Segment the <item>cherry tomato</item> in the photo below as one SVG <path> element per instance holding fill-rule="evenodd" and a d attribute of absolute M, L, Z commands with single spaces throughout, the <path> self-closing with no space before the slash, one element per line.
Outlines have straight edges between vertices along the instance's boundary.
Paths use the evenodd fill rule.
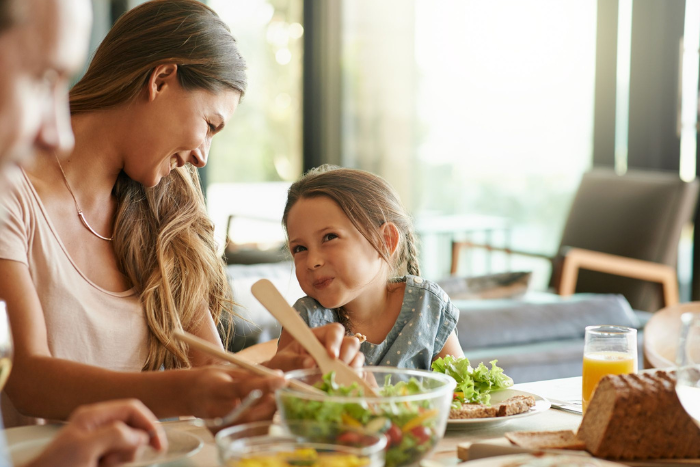
<path fill-rule="evenodd" d="M 392 424 L 390 428 L 385 433 L 388 439 L 388 446 L 392 447 L 400 444 L 403 438 L 403 434 L 398 426 Z"/>
<path fill-rule="evenodd" d="M 338 436 L 337 440 L 341 445 L 350 446 L 362 446 L 362 440 L 363 436 L 359 433 L 351 431 L 347 431 Z"/>
<path fill-rule="evenodd" d="M 410 432 L 418 441 L 420 445 L 431 439 L 431 430 L 426 427 L 422 426 L 418 426 L 410 430 Z"/>

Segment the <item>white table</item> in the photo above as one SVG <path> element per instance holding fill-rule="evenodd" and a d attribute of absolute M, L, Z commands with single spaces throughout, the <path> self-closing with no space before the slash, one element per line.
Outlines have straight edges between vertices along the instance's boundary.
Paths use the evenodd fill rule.
<path fill-rule="evenodd" d="M 448 429 L 444 439 L 440 441 L 436 450 L 432 455 L 432 459 L 444 465 L 455 465 L 460 462 L 456 454 L 458 444 L 503 437 L 506 432 L 515 431 L 570 430 L 577 430 L 582 418 L 581 415 L 551 409 L 541 414 L 523 418 L 515 419 L 507 423 L 484 429 L 474 430 L 454 430 Z M 581 401 L 581 377 L 574 377 L 554 380 L 519 384 L 514 385 L 513 388 L 537 394 L 546 398 L 551 398 L 562 401 Z"/>
<path fill-rule="evenodd" d="M 441 440 L 431 458 L 438 465 L 455 465 L 460 462 L 457 457 L 457 444 L 502 437 L 508 431 L 563 430 L 568 429 L 577 430 L 582 416 L 552 409 L 543 413 L 511 421 L 504 424 L 484 429 L 448 430 L 443 440 Z M 206 429 L 193 425 L 191 421 L 178 421 L 176 422 L 167 422 L 168 427 L 188 431 L 197 435 L 204 441 L 204 446 L 200 451 L 190 458 L 167 464 L 170 467 L 219 467 L 218 456 L 213 437 Z M 541 396 L 561 400 L 581 400 L 581 377 L 570 378 L 514 385 L 514 389 L 536 393 Z M 41 434 L 36 428 L 55 434 L 56 427 L 47 426 L 43 427 L 28 427 L 6 429 L 6 436 L 9 444 L 25 442 Z"/>

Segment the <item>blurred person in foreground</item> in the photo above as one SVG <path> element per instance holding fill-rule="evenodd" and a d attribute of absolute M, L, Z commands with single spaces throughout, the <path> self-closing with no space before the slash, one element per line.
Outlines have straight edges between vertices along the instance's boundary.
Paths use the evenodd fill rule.
<path fill-rule="evenodd" d="M 13 162 L 22 163 L 36 151 L 71 146 L 73 138 L 67 117 L 67 81 L 80 67 L 86 55 L 91 20 L 89 0 L 0 0 L 0 122 L 0 175 L 12 169 Z M 135 400 L 120 400 L 81 407 L 73 412 L 67 425 L 58 434 L 55 439 L 28 467 L 90 467 L 100 465 L 110 465 L 131 460 L 139 447 L 149 444 L 159 450 L 165 448 L 166 441 L 162 428 L 156 424 L 156 418 L 143 404 Z M 0 448 L 0 465 L 9 465 L 5 450 Z M 6 187 L 0 183 L 0 192 Z"/>

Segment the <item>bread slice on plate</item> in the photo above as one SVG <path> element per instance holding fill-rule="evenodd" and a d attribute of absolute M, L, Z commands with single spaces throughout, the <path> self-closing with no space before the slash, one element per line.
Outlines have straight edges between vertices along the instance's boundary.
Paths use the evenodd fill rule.
<path fill-rule="evenodd" d="M 504 436 L 514 444 L 523 448 L 535 450 L 548 449 L 585 450 L 585 443 L 578 439 L 573 431 L 569 430 L 563 430 L 561 431 L 542 431 L 520 432 L 514 432 L 506 433 Z"/>
<path fill-rule="evenodd" d="M 516 395 L 506 400 L 495 406 L 498 410 L 497 416 L 501 417 L 506 416 L 515 415 L 527 412 L 536 405 L 536 399 L 532 396 Z"/>
<path fill-rule="evenodd" d="M 469 419 L 484 418 L 503 417 L 520 414 L 527 412 L 536 405 L 536 401 L 534 397 L 530 395 L 516 395 L 505 400 L 500 403 L 492 405 L 476 404 L 462 404 L 461 408 L 457 409 L 451 409 L 449 418 L 453 420 L 458 419 Z"/>

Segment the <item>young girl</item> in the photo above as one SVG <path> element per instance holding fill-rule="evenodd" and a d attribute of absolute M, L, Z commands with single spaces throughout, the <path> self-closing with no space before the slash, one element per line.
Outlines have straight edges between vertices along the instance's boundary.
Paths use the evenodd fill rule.
<path fill-rule="evenodd" d="M 422 369 L 429 369 L 433 360 L 446 355 L 463 356 L 455 331 L 458 313 L 445 292 L 437 285 L 419 277 L 416 247 L 410 220 L 393 189 L 380 177 L 364 171 L 327 166 L 323 166 L 311 171 L 290 187 L 283 218 L 288 237 L 288 245 L 294 259 L 297 279 L 307 296 L 297 301 L 294 307 L 310 327 L 315 327 L 335 322 L 343 323 L 347 332 L 361 337 L 361 349 L 367 364 Z M 283 330 L 279 344 L 281 350 L 292 341 L 291 336 Z"/>

